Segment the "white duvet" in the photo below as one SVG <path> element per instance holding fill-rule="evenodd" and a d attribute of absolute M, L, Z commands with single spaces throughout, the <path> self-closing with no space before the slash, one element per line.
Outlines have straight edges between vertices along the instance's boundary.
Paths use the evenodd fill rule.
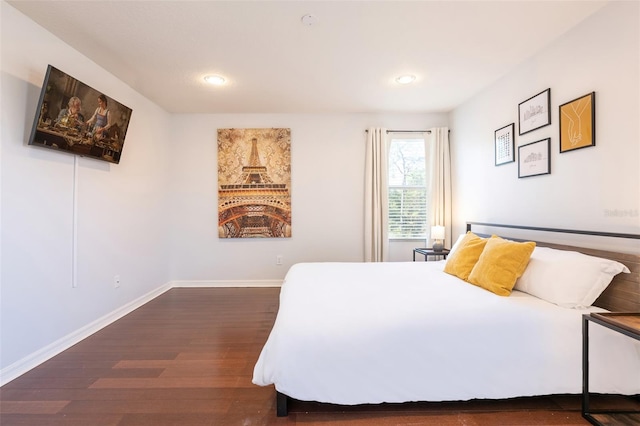
<path fill-rule="evenodd" d="M 602 309 L 579 310 L 563 308 L 521 292 L 514 291 L 510 297 L 498 296 L 443 272 L 444 261 L 436 262 L 344 263 L 304 263 L 294 265 L 287 274 L 281 290 L 279 311 L 271 333 L 254 368 L 253 383 L 264 386 L 274 384 L 278 391 L 296 399 L 348 405 L 366 403 L 461 400 L 571 393 L 582 392 L 582 314 Z M 640 394 L 640 343 L 590 322 L 590 392 Z"/>

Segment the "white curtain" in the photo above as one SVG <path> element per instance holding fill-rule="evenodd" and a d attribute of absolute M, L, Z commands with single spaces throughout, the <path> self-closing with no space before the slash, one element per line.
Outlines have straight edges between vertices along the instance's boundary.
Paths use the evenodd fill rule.
<path fill-rule="evenodd" d="M 367 134 L 365 165 L 365 203 L 364 240 L 365 262 L 382 262 L 388 260 L 389 245 L 388 240 L 388 157 L 387 130 L 383 128 L 369 128 Z"/>
<path fill-rule="evenodd" d="M 445 247 L 450 248 L 453 243 L 451 240 L 452 217 L 451 208 L 451 187 L 450 156 L 449 130 L 447 127 L 430 129 L 430 137 L 425 139 L 430 153 L 427 168 L 430 172 L 430 204 L 429 227 L 439 225 L 445 227 Z"/>

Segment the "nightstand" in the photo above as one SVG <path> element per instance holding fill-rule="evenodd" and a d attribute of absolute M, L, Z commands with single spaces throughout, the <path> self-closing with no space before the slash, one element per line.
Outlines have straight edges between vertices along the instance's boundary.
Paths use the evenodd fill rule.
<path fill-rule="evenodd" d="M 413 261 L 415 261 L 416 253 L 424 255 L 424 259 L 425 261 L 429 260 L 429 256 L 433 256 L 438 258 L 441 257 L 446 260 L 448 254 L 451 251 L 447 249 L 443 249 L 439 251 L 436 251 L 432 248 L 414 248 L 413 251 Z"/>
<path fill-rule="evenodd" d="M 604 312 L 598 313 L 584 314 L 582 327 L 583 347 L 582 363 L 583 375 L 582 412 L 582 416 L 592 424 L 601 426 L 613 424 L 640 424 L 640 412 L 630 411 L 593 411 L 589 409 L 589 322 L 593 322 L 607 328 L 634 339 L 640 340 L 640 313 L 622 313 Z M 639 374 L 636 372 L 629 372 L 629 374 Z"/>

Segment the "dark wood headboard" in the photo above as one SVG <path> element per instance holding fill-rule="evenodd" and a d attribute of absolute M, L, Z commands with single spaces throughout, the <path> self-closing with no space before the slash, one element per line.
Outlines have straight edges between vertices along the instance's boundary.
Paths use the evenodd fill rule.
<path fill-rule="evenodd" d="M 627 266 L 631 272 L 630 274 L 622 273 L 617 275 L 593 305 L 615 312 L 640 312 L 640 255 L 636 254 L 623 253 L 544 242 L 533 239 L 537 245 L 556 249 L 577 251 L 589 255 L 615 260 Z M 578 234 L 599 237 L 608 237 L 640 240 L 640 234 L 630 234 L 551 228 L 497 224 L 477 222 L 467 222 L 466 231 L 472 230 L 472 226 L 479 226 L 493 228 L 507 228 L 531 231 L 554 232 L 568 234 Z M 486 234 L 480 234 L 473 232 L 481 236 L 489 236 Z M 505 236 L 511 239 L 516 239 Z"/>

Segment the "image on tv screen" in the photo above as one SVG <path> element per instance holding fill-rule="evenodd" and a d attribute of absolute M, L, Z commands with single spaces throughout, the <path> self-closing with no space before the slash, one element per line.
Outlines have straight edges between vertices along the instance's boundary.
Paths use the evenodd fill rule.
<path fill-rule="evenodd" d="M 38 146 L 70 153 L 118 164 L 122 155 L 127 130 L 132 113 L 131 109 L 110 97 L 106 94 L 96 90 L 53 66 L 49 65 L 46 73 L 30 138 L 29 145 Z"/>

